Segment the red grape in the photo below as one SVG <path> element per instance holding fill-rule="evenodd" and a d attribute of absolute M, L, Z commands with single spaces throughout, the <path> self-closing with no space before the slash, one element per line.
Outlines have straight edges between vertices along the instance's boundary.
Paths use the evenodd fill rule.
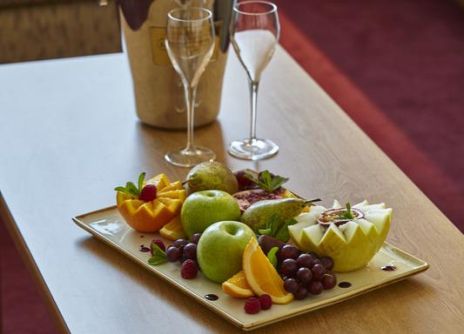
<path fill-rule="evenodd" d="M 294 278 L 288 278 L 284 280 L 284 287 L 286 291 L 294 294 L 297 290 L 298 290 L 299 286 L 297 282 Z"/>
<path fill-rule="evenodd" d="M 320 258 L 321 263 L 325 269 L 329 270 L 333 270 L 332 269 L 334 265 L 334 262 L 332 258 L 327 256 L 324 256 Z"/>
<path fill-rule="evenodd" d="M 307 297 L 308 293 L 308 289 L 303 286 L 300 286 L 294 294 L 295 299 L 300 300 L 305 299 Z"/>
<path fill-rule="evenodd" d="M 280 273 L 285 276 L 292 277 L 294 276 L 298 268 L 297 265 L 296 261 L 293 259 L 285 259 L 280 266 Z"/>
<path fill-rule="evenodd" d="M 313 265 L 316 258 L 313 255 L 309 254 L 300 254 L 297 259 L 297 263 L 300 268 L 303 267 L 311 269 Z"/>
<path fill-rule="evenodd" d="M 326 269 L 320 264 L 315 264 L 311 269 L 313 280 L 318 281 L 320 281 L 325 273 L 326 273 Z"/>
<path fill-rule="evenodd" d="M 183 248 L 183 257 L 185 260 L 188 259 L 196 260 L 196 255 L 197 245 L 194 243 L 187 243 Z"/>
<path fill-rule="evenodd" d="M 296 274 L 296 277 L 299 282 L 303 284 L 306 284 L 310 282 L 312 278 L 312 273 L 310 269 L 306 268 L 299 268 Z"/>
<path fill-rule="evenodd" d="M 169 246 L 166 251 L 166 255 L 169 262 L 176 262 L 180 258 L 182 254 L 180 249 L 174 246 Z"/>
<path fill-rule="evenodd" d="M 284 244 L 286 245 L 283 245 L 279 252 L 279 256 L 282 261 L 286 259 L 295 259 L 299 256 L 300 252 L 295 246 L 288 244 Z"/>
<path fill-rule="evenodd" d="M 277 239 L 267 235 L 262 235 L 258 238 L 258 242 L 264 253 L 267 254 L 270 250 L 270 249 L 274 247 L 278 247 L 279 248 L 283 246 L 284 244 L 283 242 Z"/>
<path fill-rule="evenodd" d="M 311 281 L 308 285 L 308 289 L 310 294 L 315 295 L 316 295 L 320 294 L 323 290 L 323 286 L 321 282 L 319 281 Z"/>
<path fill-rule="evenodd" d="M 199 240 L 201 236 L 201 233 L 196 233 L 192 235 L 191 240 L 192 243 L 198 244 Z"/>
<path fill-rule="evenodd" d="M 336 277 L 335 275 L 331 274 L 324 274 L 322 278 L 321 282 L 325 290 L 326 289 L 330 289 L 334 288 L 337 282 Z"/>
<path fill-rule="evenodd" d="M 176 239 L 178 240 L 174 241 L 173 246 L 177 247 L 178 248 L 182 248 L 187 244 L 189 243 L 188 240 L 182 239 Z"/>

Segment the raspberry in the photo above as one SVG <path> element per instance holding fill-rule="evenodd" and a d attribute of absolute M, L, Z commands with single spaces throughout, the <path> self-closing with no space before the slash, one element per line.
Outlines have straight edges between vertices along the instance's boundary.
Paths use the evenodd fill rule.
<path fill-rule="evenodd" d="M 261 307 L 262 310 L 266 310 L 271 308 L 272 304 L 272 300 L 270 296 L 266 294 L 264 294 L 260 296 L 259 299 Z"/>
<path fill-rule="evenodd" d="M 261 309 L 261 306 L 260 299 L 259 299 L 255 297 L 251 297 L 247 299 L 244 306 L 244 309 L 247 314 L 254 314 L 258 313 Z"/>
<path fill-rule="evenodd" d="M 182 263 L 181 270 L 181 274 L 182 278 L 187 279 L 192 279 L 196 277 L 198 272 L 198 267 L 197 263 L 194 260 L 188 259 Z"/>
<path fill-rule="evenodd" d="M 143 187 L 140 193 L 139 198 L 140 200 L 148 202 L 153 200 L 156 199 L 157 192 L 157 188 L 156 186 L 152 184 L 148 184 Z"/>
<path fill-rule="evenodd" d="M 152 243 L 155 243 L 161 250 L 165 251 L 166 249 L 166 248 L 162 240 L 158 239 L 154 239 L 156 240 L 152 240 Z"/>

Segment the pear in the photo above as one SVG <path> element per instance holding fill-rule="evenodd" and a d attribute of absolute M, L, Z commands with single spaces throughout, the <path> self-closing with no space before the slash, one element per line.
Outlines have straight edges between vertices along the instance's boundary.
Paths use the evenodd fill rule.
<path fill-rule="evenodd" d="M 187 189 L 190 194 L 198 191 L 209 190 L 221 190 L 234 195 L 238 190 L 238 183 L 235 176 L 231 170 L 221 163 L 214 161 L 210 161 L 201 163 L 191 169 L 186 178 Z"/>
<path fill-rule="evenodd" d="M 251 205 L 242 215 L 241 221 L 251 227 L 256 233 L 260 229 L 265 228 L 267 224 L 274 215 L 280 220 L 284 221 L 295 217 L 299 215 L 308 202 L 302 199 L 296 198 L 285 198 L 283 199 L 265 200 L 259 201 Z"/>

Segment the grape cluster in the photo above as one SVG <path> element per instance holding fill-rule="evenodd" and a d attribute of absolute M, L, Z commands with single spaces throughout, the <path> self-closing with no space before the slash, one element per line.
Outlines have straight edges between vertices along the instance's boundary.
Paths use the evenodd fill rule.
<path fill-rule="evenodd" d="M 166 257 L 169 262 L 175 262 L 179 261 L 181 264 L 181 274 L 182 278 L 187 279 L 192 279 L 196 277 L 199 269 L 197 261 L 197 244 L 201 236 L 201 233 L 197 233 L 191 236 L 190 241 L 185 239 L 178 239 L 170 246 L 166 250 Z"/>
<path fill-rule="evenodd" d="M 318 295 L 325 289 L 332 289 L 336 284 L 336 276 L 331 271 L 334 265 L 333 260 L 329 257 L 319 257 L 313 253 L 303 253 L 294 246 L 289 244 L 284 244 L 279 250 L 277 254 L 278 262 L 278 270 L 284 281 L 284 286 L 285 290 L 293 294 L 296 300 L 304 299 L 309 295 Z"/>

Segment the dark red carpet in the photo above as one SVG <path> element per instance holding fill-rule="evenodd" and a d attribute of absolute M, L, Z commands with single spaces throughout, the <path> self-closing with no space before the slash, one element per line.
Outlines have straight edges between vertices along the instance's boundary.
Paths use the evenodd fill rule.
<path fill-rule="evenodd" d="M 276 0 L 282 15 L 282 44 L 303 67 L 341 106 L 354 120 L 440 208 L 460 229 L 464 232 L 464 212 L 461 208 L 464 201 L 464 109 L 464 11 L 452 0 L 394 0 L 390 1 L 372 0 L 333 1 L 315 0 Z M 21 261 L 1 222 L 0 223 L 0 263 L 2 323 L 1 333 L 56 333 L 51 317 L 39 294 L 35 283 Z"/>
<path fill-rule="evenodd" d="M 51 334 L 58 333 L 55 327 L 52 317 L 40 295 L 36 283 L 30 273 L 23 264 L 21 258 L 8 234 L 2 221 L 0 219 L 0 297 L 1 323 L 0 333 L 7 334 Z"/>

